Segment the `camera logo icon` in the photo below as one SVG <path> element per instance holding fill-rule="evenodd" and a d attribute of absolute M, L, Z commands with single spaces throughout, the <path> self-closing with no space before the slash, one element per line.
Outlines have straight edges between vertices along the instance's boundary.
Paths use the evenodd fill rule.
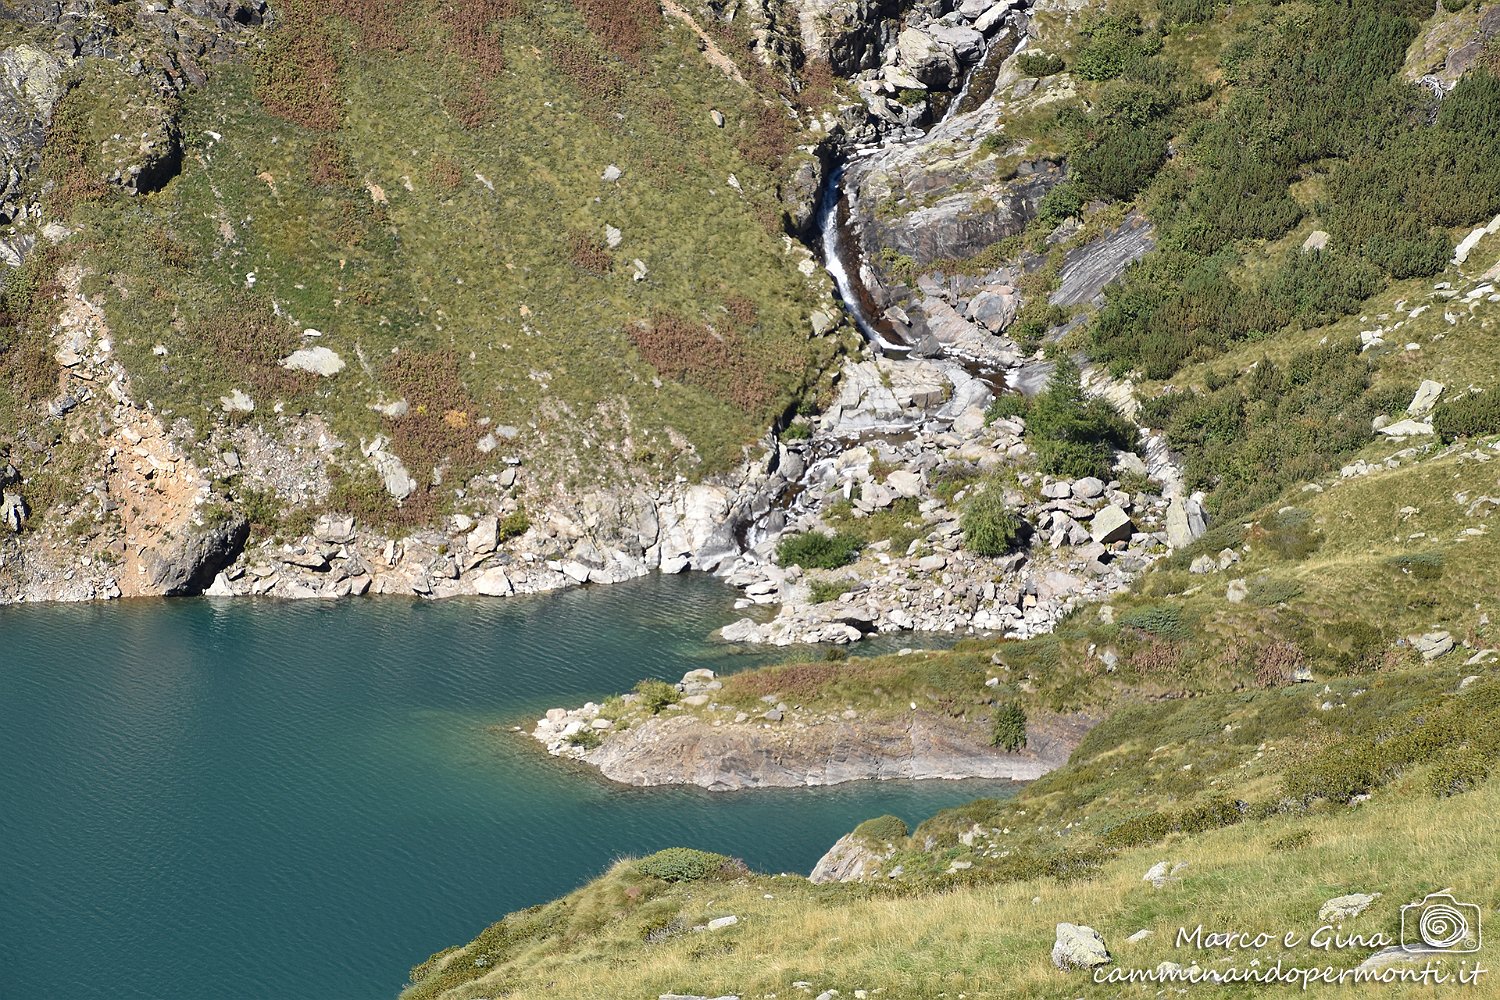
<path fill-rule="evenodd" d="M 1429 952 L 1468 953 L 1477 952 L 1481 945 L 1481 907 L 1461 902 L 1447 892 L 1434 892 L 1422 900 L 1401 907 L 1401 947 L 1408 952 Z"/>

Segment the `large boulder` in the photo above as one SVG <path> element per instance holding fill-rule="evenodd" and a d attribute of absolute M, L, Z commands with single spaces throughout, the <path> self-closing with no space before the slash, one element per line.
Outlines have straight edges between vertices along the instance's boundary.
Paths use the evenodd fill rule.
<path fill-rule="evenodd" d="M 386 450 L 386 440 L 381 436 L 377 436 L 373 442 L 362 444 L 362 452 L 370 461 L 390 496 L 399 501 L 405 500 L 415 492 L 418 486 L 399 457 Z"/>
<path fill-rule="evenodd" d="M 932 89 L 945 90 L 952 88 L 958 79 L 960 72 L 959 61 L 953 49 L 927 32 L 914 27 L 908 27 L 901 32 L 897 41 L 900 64 L 906 71 L 924 86 Z"/>
<path fill-rule="evenodd" d="M 5 492 L 0 495 L 0 521 L 13 533 L 19 532 L 31 513 L 23 497 L 19 493 Z"/>
<path fill-rule="evenodd" d="M 282 366 L 291 370 L 302 371 L 322 377 L 330 377 L 344 370 L 346 364 L 338 354 L 327 347 L 314 346 L 297 350 L 281 361 Z"/>
<path fill-rule="evenodd" d="M 999 286 L 979 292 L 969 303 L 966 312 L 969 319 L 983 326 L 992 333 L 1000 333 L 1010 326 L 1017 314 L 1019 302 L 1014 290 L 1009 286 Z"/>
<path fill-rule="evenodd" d="M 962 25 L 953 25 L 938 23 L 930 26 L 926 29 L 929 36 L 942 46 L 951 51 L 961 63 L 970 63 L 978 60 L 985 51 L 984 37 L 978 30 Z"/>
<path fill-rule="evenodd" d="M 13 217 L 24 198 L 23 190 L 25 179 L 40 157 L 54 106 L 62 94 L 66 64 L 57 56 L 38 47 L 22 44 L 0 51 L 0 220 L 7 221 Z"/>
<path fill-rule="evenodd" d="M 1420 385 L 1407 409 L 1407 413 L 1414 418 L 1421 418 L 1431 413 L 1445 388 L 1444 384 L 1431 380 L 1423 380 Z"/>
<path fill-rule="evenodd" d="M 836 75 L 853 76 L 861 70 L 878 68 L 889 21 L 899 14 L 902 5 L 896 0 L 802 0 L 797 5 L 801 44 L 807 58 L 827 60 Z"/>
<path fill-rule="evenodd" d="M 1380 893 L 1354 893 L 1327 900 L 1320 909 L 1318 915 L 1320 921 L 1332 923 L 1341 923 L 1358 916 L 1381 897 Z"/>
<path fill-rule="evenodd" d="M 1129 540 L 1135 532 L 1136 527 L 1127 513 L 1118 505 L 1110 504 L 1097 513 L 1092 523 L 1092 538 L 1095 542 L 1106 544 Z"/>
<path fill-rule="evenodd" d="M 1063 922 L 1057 924 L 1055 943 L 1051 953 L 1052 961 L 1057 968 L 1064 971 L 1087 969 L 1109 964 L 1112 960 L 1101 935 L 1092 927 Z"/>
<path fill-rule="evenodd" d="M 1206 532 L 1206 523 L 1201 506 L 1196 500 L 1177 497 L 1170 502 L 1166 512 L 1165 524 L 1168 542 L 1175 549 L 1185 548 Z"/>

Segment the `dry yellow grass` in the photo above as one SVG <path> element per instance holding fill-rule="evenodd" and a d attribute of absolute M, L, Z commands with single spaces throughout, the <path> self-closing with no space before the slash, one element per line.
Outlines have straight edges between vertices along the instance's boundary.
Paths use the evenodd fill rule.
<path fill-rule="evenodd" d="M 740 922 L 724 931 L 685 933 L 655 945 L 641 942 L 630 919 L 611 919 L 621 883 L 631 879 L 628 863 L 558 904 L 557 920 L 601 924 L 565 943 L 551 938 L 515 951 L 489 975 L 448 997 L 654 998 L 663 993 L 795 997 L 829 990 L 900 999 L 1156 996 L 1155 987 L 1094 986 L 1087 973 L 1060 973 L 1048 959 L 1058 921 L 1085 923 L 1101 931 L 1119 967 L 1150 968 L 1165 960 L 1209 969 L 1282 959 L 1287 966 L 1354 967 L 1373 949 L 1272 948 L 1231 954 L 1175 947 L 1178 928 L 1310 935 L 1319 927 L 1318 910 L 1326 899 L 1352 892 L 1381 892 L 1383 897 L 1343 929 L 1350 934 L 1400 936 L 1400 906 L 1442 888 L 1492 914 L 1500 900 L 1500 832 L 1487 818 L 1500 811 L 1500 783 L 1494 781 L 1470 794 L 1441 803 L 1397 786 L 1366 804 L 1313 816 L 1256 822 L 1120 854 L 1092 881 L 1062 886 L 1049 882 L 962 888 L 907 898 L 875 898 L 858 888 L 815 888 L 798 879 L 749 878 L 738 882 L 674 887 L 669 894 L 689 925 L 732 912 Z M 1156 890 L 1141 875 L 1159 859 L 1187 863 L 1178 880 Z M 1300 989 L 1203 986 L 1188 991 L 1224 996 L 1296 995 Z M 1430 995 L 1415 987 L 1370 987 L 1382 996 Z M 1483 982 L 1465 996 L 1500 996 L 1500 989 Z M 1135 945 L 1125 939 L 1142 928 L 1152 935 Z M 1296 833 L 1301 847 L 1274 847 Z M 1477 957 L 1492 963 L 1493 944 Z M 473 961 L 461 951 L 451 961 Z M 806 994 L 792 984 L 811 983 Z"/>

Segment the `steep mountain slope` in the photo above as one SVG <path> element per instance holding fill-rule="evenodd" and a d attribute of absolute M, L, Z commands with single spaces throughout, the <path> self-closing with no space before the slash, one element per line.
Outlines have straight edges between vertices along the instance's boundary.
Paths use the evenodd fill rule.
<path fill-rule="evenodd" d="M 764 449 L 757 440 L 824 377 L 840 347 L 838 311 L 807 251 L 785 235 L 781 194 L 800 112 L 791 89 L 754 63 L 736 30 L 711 19 L 718 42 L 687 12 L 648 4 L 549 3 L 465 5 L 374 3 L 230 5 L 209 14 L 191 3 L 144 15 L 127 5 L 85 4 L 61 16 L 44 4 L 9 15 L 12 113 L 30 123 L 12 157 L 7 318 L 5 440 L 34 537 L 60 531 L 107 555 L 127 548 L 101 461 L 118 436 L 118 404 L 146 410 L 193 465 L 199 505 L 253 521 L 256 540 L 303 537 L 322 511 L 353 516 L 379 549 L 380 529 L 408 531 L 443 524 L 448 514 L 580 518 L 580 498 L 595 491 L 662 487 L 731 473 Z M 82 587 L 62 587 L 47 555 L 57 540 L 26 544 L 15 552 L 31 569 L 14 596 L 109 596 L 118 581 L 106 573 Z M 82 341 L 58 346 L 58 307 L 81 295 L 102 311 Z M 177 67 L 175 44 L 191 49 L 193 72 Z M 606 511 L 600 532 L 622 527 Z"/>

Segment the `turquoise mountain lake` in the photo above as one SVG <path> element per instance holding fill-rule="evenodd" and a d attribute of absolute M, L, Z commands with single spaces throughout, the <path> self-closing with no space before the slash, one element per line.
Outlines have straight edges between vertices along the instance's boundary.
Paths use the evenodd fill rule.
<path fill-rule="evenodd" d="M 712 629 L 732 619 L 731 592 L 709 578 L 651 578 L 627 585 L 510 601 L 425 603 L 390 600 L 305 604 L 200 601 L 0 608 L 0 997 L 22 1000 L 389 1000 L 403 987 L 408 969 L 437 949 L 463 942 L 506 912 L 564 894 L 620 857 L 682 844 L 738 855 L 760 870 L 805 872 L 837 837 L 868 817 L 891 811 L 912 822 L 979 795 L 1009 793 L 998 783 L 858 783 L 826 789 L 714 794 L 693 790 L 620 788 L 540 753 L 528 738 L 504 731 L 553 705 L 582 703 L 651 676 L 672 679 L 699 665 L 725 672 L 766 658 L 705 640 Z"/>

